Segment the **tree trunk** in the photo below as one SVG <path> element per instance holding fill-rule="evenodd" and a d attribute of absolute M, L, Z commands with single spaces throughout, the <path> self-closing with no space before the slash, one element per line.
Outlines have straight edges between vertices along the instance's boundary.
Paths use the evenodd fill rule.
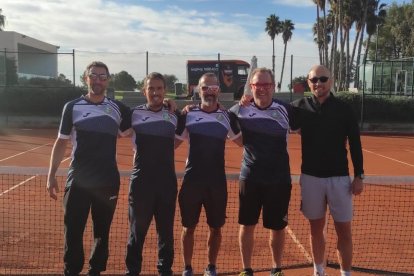
<path fill-rule="evenodd" d="M 281 71 L 280 84 L 279 82 L 280 87 L 282 86 L 282 82 L 284 70 L 285 62 L 286 52 L 287 46 L 287 42 L 285 42 L 284 45 L 284 51 L 283 56 L 282 67 Z"/>
<path fill-rule="evenodd" d="M 329 65 L 328 47 L 327 34 L 327 25 L 326 12 L 325 5 L 323 10 L 324 22 L 324 33 L 323 31 L 324 36 L 324 40 L 325 61 L 324 65 L 328 67 Z"/>

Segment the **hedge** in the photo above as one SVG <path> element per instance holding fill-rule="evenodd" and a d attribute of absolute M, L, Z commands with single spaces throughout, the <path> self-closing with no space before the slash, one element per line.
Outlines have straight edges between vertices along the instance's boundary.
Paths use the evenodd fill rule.
<path fill-rule="evenodd" d="M 66 102 L 76 98 L 85 93 L 84 89 L 77 87 L 58 87 L 54 88 L 26 87 L 4 87 L 0 89 L 0 114 L 17 115 L 54 116 L 61 115 L 62 109 Z M 381 96 L 365 95 L 364 100 L 364 122 L 389 122 L 414 123 L 414 98 L 399 96 Z M 344 92 L 339 92 L 335 96 L 351 104 L 358 118 L 361 116 L 361 94 Z"/>
<path fill-rule="evenodd" d="M 85 93 L 85 91 L 78 87 L 58 87 L 54 88 L 24 87 L 8 87 L 0 92 L 0 113 L 10 115 L 27 115 L 52 116 L 61 115 L 62 110 L 65 103 L 78 97 Z"/>

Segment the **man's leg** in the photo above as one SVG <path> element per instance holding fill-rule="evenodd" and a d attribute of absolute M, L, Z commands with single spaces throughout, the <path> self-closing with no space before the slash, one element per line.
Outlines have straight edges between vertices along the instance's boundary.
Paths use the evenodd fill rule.
<path fill-rule="evenodd" d="M 324 217 L 320 219 L 310 220 L 309 219 L 311 231 L 310 238 L 310 242 L 312 251 L 314 266 L 319 268 L 319 273 L 321 273 L 323 269 L 325 261 L 325 247 L 326 239 L 324 229 L 325 231 L 326 218 Z"/>
<path fill-rule="evenodd" d="M 126 252 L 125 263 L 126 261 L 126 275 L 133 276 L 139 275 L 141 271 L 142 259 L 142 254 L 145 238 L 152 219 L 153 213 L 153 209 L 152 205 L 153 199 L 153 195 L 149 193 L 146 194 L 148 201 L 144 200 L 141 198 L 134 198 L 135 196 L 130 195 L 129 204 L 129 222 L 130 230 Z"/>
<path fill-rule="evenodd" d="M 174 181 L 170 186 L 166 186 L 161 193 L 157 195 L 156 208 L 154 215 L 158 237 L 158 260 L 157 267 L 159 275 L 166 276 L 172 275 L 172 267 L 174 259 L 174 223 L 177 192 L 175 178 Z"/>
<path fill-rule="evenodd" d="M 109 254 L 109 238 L 110 228 L 115 210 L 116 208 L 119 190 L 117 187 L 109 188 L 100 188 L 94 191 L 91 207 L 91 212 L 93 224 L 94 242 L 89 263 L 90 265 L 89 272 L 89 276 L 98 275 L 101 271 L 105 271 Z"/>
<path fill-rule="evenodd" d="M 185 268 L 186 267 L 190 267 L 192 265 L 192 261 L 194 242 L 194 235 L 195 227 L 187 228 L 188 227 L 183 227 L 181 238 L 181 244 L 183 259 Z"/>
<path fill-rule="evenodd" d="M 63 200 L 64 210 L 64 275 L 78 275 L 82 270 L 84 263 L 83 235 L 89 213 L 90 205 L 89 193 L 77 187 L 73 187 L 66 188 Z"/>
<path fill-rule="evenodd" d="M 221 229 L 222 228 L 214 228 L 210 227 L 209 230 L 208 243 L 207 241 L 208 251 L 208 258 L 209 264 L 214 265 L 216 265 L 217 258 L 221 243 L 222 238 Z"/>
<path fill-rule="evenodd" d="M 342 271 L 351 271 L 352 262 L 353 248 L 352 237 L 351 222 L 335 222 L 335 227 L 338 238 L 337 246 L 337 250 L 338 258 Z"/>
<path fill-rule="evenodd" d="M 281 229 L 283 230 L 270 230 L 270 232 L 269 243 L 272 255 L 272 262 L 273 268 L 281 268 L 282 266 L 282 260 L 285 242 L 285 229 Z"/>
<path fill-rule="evenodd" d="M 251 264 L 251 260 L 253 252 L 254 242 L 254 235 L 255 225 L 240 225 L 239 236 L 239 243 L 242 260 L 243 269 L 252 268 Z"/>

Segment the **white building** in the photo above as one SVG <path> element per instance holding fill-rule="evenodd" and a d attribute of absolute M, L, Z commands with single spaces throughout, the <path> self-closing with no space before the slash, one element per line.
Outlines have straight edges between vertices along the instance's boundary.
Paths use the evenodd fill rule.
<path fill-rule="evenodd" d="M 27 36 L 13 31 L 0 31 L 0 54 L 3 64 L 0 68 L 4 69 L 4 64 L 5 62 L 3 57 L 5 56 L 9 59 L 15 59 L 17 71 L 19 77 L 51 77 L 53 78 L 58 76 L 58 60 L 57 54 L 59 47 Z"/>

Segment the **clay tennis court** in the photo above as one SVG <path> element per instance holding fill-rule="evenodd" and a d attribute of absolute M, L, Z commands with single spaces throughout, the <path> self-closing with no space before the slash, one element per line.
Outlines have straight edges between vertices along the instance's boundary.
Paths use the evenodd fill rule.
<path fill-rule="evenodd" d="M 414 136 L 363 135 L 364 165 L 367 177 L 366 191 L 360 196 L 355 198 L 354 241 L 354 267 L 413 274 L 414 216 L 414 140 Z M 59 274 L 62 270 L 63 235 L 62 208 L 62 199 L 65 176 L 59 178 L 62 188 L 57 202 L 49 199 L 45 189 L 46 175 L 19 175 L 2 173 L 0 188 L 0 274 L 11 275 L 33 274 L 42 275 Z M 308 241 L 308 225 L 300 213 L 299 209 L 300 199 L 297 181 L 300 170 L 300 135 L 292 134 L 289 138 L 289 149 L 291 169 L 294 181 L 290 210 L 290 223 L 286 240 L 285 265 L 287 266 L 286 275 L 312 275 L 310 252 Z M 57 129 L 5 129 L 0 135 L 0 167 L 10 166 L 27 167 L 48 167 L 51 149 L 57 133 Z M 223 240 L 218 263 L 219 273 L 236 274 L 241 268 L 240 257 L 237 240 L 238 227 L 237 223 L 238 191 L 236 176 L 240 167 L 242 150 L 230 141 L 226 146 L 226 171 L 229 176 L 229 206 L 227 212 L 228 219 L 223 231 Z M 122 179 L 122 186 L 111 234 L 111 251 L 106 275 L 121 275 L 124 271 L 124 257 L 128 231 L 127 212 L 128 173 L 131 169 L 132 159 L 131 142 L 129 138 L 121 138 L 118 143 L 118 159 L 119 169 L 124 172 Z M 266 270 L 271 265 L 266 231 L 259 225 L 256 230 L 255 249 L 253 263 L 254 268 Z M 201 218 L 196 235 L 193 264 L 196 273 L 201 273 L 207 263 L 205 244 L 206 236 L 205 219 Z M 143 274 L 152 275 L 156 274 L 156 234 L 152 224 L 145 245 Z M 176 245 L 174 271 L 179 274 L 183 268 L 180 250 L 180 216 L 177 208 L 175 225 Z M 327 254 L 328 260 L 336 263 L 334 230 L 330 221 L 327 233 L 329 246 Z M 176 150 L 176 172 L 183 172 L 187 153 L 187 144 L 185 143 Z M 85 242 L 86 268 L 90 249 L 90 225 L 87 225 Z M 71 159 L 67 158 L 62 164 L 61 169 L 67 167 Z M 329 268 L 330 275 L 338 275 L 338 271 Z M 369 275 L 360 271 L 352 275 Z M 66 156 L 70 155 L 69 147 Z"/>

